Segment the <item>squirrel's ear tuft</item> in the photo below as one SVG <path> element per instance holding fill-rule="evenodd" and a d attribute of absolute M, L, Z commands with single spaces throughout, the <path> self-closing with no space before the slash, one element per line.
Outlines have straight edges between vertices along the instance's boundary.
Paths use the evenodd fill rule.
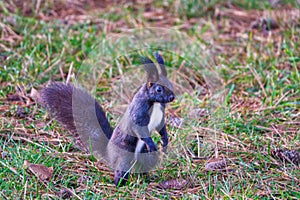
<path fill-rule="evenodd" d="M 146 72 L 147 76 L 147 82 L 150 83 L 154 83 L 158 81 L 159 77 L 157 69 L 154 63 L 149 58 L 145 57 L 141 57 L 141 61 L 143 64 L 143 66 Z"/>
<path fill-rule="evenodd" d="M 167 72 L 165 68 L 164 61 L 161 55 L 157 52 L 155 52 L 154 55 L 156 59 L 156 60 L 158 63 L 160 67 L 161 73 L 160 73 L 161 75 L 166 77 L 167 76 Z"/>

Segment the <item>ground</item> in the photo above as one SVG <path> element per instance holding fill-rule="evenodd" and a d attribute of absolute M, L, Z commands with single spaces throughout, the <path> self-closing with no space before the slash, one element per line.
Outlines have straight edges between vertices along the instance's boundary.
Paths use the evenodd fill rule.
<path fill-rule="evenodd" d="M 300 100 L 300 22 L 299 1 L 250 1 L 193 1 L 189 0 L 169 1 L 113 1 L 75 0 L 24 1 L 8 0 L 0 3 L 0 30 L 1 34 L 0 47 L 0 110 L 1 116 L 0 127 L 0 196 L 4 199 L 56 199 L 68 197 L 82 199 L 123 198 L 127 199 L 134 198 L 167 199 L 173 198 L 230 199 L 298 199 L 300 195 L 300 155 L 300 114 L 299 110 Z M 149 27 L 160 27 L 153 30 L 165 30 L 184 35 L 184 40 L 178 40 L 176 45 L 184 48 L 180 57 L 171 52 L 160 50 L 165 58 L 168 71 L 177 93 L 176 100 L 167 107 L 167 119 L 170 143 L 169 148 L 169 155 L 155 171 L 150 172 L 151 183 L 146 182 L 143 177 L 135 174 L 131 176 L 130 181 L 125 187 L 116 188 L 113 183 L 113 173 L 110 168 L 100 163 L 92 156 L 79 150 L 71 135 L 40 106 L 33 99 L 35 92 L 45 86 L 49 80 L 65 81 L 82 70 L 81 66 L 89 60 L 96 46 L 110 36 L 118 37 L 129 30 Z M 113 63 L 106 57 L 96 77 L 97 90 L 93 94 L 105 109 L 113 126 L 117 123 L 138 84 L 126 84 L 127 78 L 137 80 L 142 72 L 131 71 L 127 66 L 127 60 L 122 58 Z M 104 55 L 119 55 L 122 50 L 118 47 L 104 50 Z M 125 88 L 123 92 L 124 98 L 120 98 L 119 88 Z M 95 80 L 82 80 L 87 86 Z M 154 133 L 154 140 L 160 145 L 159 137 Z M 161 32 L 156 33 L 153 37 L 159 37 Z M 209 69 L 209 73 L 202 68 Z"/>

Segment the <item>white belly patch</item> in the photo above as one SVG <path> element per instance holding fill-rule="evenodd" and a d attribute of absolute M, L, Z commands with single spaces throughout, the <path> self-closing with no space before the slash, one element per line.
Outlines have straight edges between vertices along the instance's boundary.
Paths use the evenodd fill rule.
<path fill-rule="evenodd" d="M 143 148 L 145 144 L 144 141 L 143 141 L 140 139 L 139 138 L 137 145 L 136 144 L 135 155 L 135 159 L 137 159 L 138 154 L 142 151 L 142 147 Z"/>
<path fill-rule="evenodd" d="M 154 103 L 152 111 L 150 118 L 150 123 L 149 121 L 148 128 L 149 132 L 151 132 L 157 128 L 160 125 L 163 118 L 163 112 L 160 103 Z M 135 150 L 135 156 L 136 160 L 139 152 L 140 153 L 145 144 L 141 139 L 139 139 Z"/>
<path fill-rule="evenodd" d="M 154 103 L 152 111 L 150 118 L 150 123 L 149 121 L 148 128 L 149 132 L 152 132 L 154 130 L 160 125 L 163 118 L 163 112 L 161 106 L 161 104 L 159 103 Z"/>

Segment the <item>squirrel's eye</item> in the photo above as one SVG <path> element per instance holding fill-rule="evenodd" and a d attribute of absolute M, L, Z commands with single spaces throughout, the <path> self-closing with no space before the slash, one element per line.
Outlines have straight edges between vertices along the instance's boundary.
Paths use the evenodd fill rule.
<path fill-rule="evenodd" d="M 156 88 L 156 92 L 158 92 L 158 93 L 162 92 L 162 87 L 161 86 L 157 86 Z"/>

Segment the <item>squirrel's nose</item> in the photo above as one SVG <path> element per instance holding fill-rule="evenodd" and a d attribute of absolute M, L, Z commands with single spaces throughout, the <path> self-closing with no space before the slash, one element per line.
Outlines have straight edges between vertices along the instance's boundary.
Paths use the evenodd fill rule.
<path fill-rule="evenodd" d="M 174 100 L 175 96 L 173 94 L 169 96 L 169 101 L 172 102 Z"/>

